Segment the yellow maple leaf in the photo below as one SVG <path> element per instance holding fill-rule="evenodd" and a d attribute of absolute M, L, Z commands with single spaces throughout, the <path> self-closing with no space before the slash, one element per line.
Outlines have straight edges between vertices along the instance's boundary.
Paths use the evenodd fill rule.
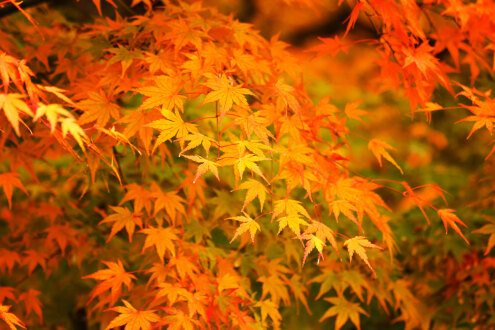
<path fill-rule="evenodd" d="M 252 241 L 254 245 L 254 237 L 257 231 L 260 231 L 261 229 L 259 224 L 247 214 L 244 211 L 244 216 L 240 216 L 228 218 L 226 219 L 231 219 L 233 220 L 242 222 L 240 226 L 237 229 L 234 235 L 234 236 L 230 242 L 232 243 L 236 238 L 248 230 L 250 233 Z"/>
<path fill-rule="evenodd" d="M 350 262 L 352 262 L 353 253 L 357 253 L 360 258 L 365 262 L 368 267 L 372 270 L 373 274 L 375 274 L 374 270 L 369 262 L 369 261 L 364 248 L 375 248 L 382 249 L 382 248 L 372 243 L 366 238 L 362 236 L 356 236 L 349 239 L 344 242 L 344 246 L 348 249 L 349 252 Z"/>
<path fill-rule="evenodd" d="M 0 319 L 3 319 L 7 324 L 11 330 L 16 330 L 17 328 L 16 329 L 17 326 L 25 329 L 26 328 L 22 321 L 20 321 L 18 317 L 14 314 L 8 312 L 11 306 L 4 305 L 0 305 Z"/>
<path fill-rule="evenodd" d="M 12 126 L 17 135 L 20 135 L 19 122 L 23 122 L 20 118 L 19 113 L 25 113 L 31 116 L 34 116 L 29 106 L 21 99 L 25 96 L 21 94 L 12 93 L 6 94 L 1 93 L 0 96 L 0 109 L 3 109 L 5 115 Z"/>
<path fill-rule="evenodd" d="M 233 190 L 240 190 L 247 189 L 245 200 L 242 209 L 243 211 L 247 205 L 257 197 L 258 197 L 260 204 L 260 209 L 262 213 L 263 207 L 266 197 L 267 188 L 260 182 L 256 180 L 252 179 L 248 179 L 248 180 L 244 182 L 235 189 Z"/>
<path fill-rule="evenodd" d="M 171 139 L 175 136 L 180 139 L 186 136 L 190 133 L 196 133 L 198 128 L 193 124 L 184 122 L 181 117 L 177 112 L 173 113 L 173 112 L 164 108 L 161 111 L 162 115 L 167 119 L 162 119 L 156 120 L 148 124 L 147 126 L 160 130 L 161 132 L 157 139 L 153 148 L 153 152 L 159 145 Z M 183 143 L 181 140 L 181 145 Z"/>
<path fill-rule="evenodd" d="M 220 180 L 219 178 L 218 169 L 218 164 L 214 162 L 204 158 L 200 156 L 195 155 L 191 156 L 185 155 L 183 156 L 196 162 L 202 163 L 198 166 L 198 167 L 195 178 L 194 177 L 193 183 L 196 183 L 196 180 L 204 174 L 210 171 L 214 174 L 217 179 Z"/>

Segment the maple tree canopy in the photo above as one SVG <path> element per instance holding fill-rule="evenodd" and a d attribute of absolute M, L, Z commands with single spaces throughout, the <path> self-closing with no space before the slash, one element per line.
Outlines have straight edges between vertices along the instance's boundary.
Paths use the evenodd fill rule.
<path fill-rule="evenodd" d="M 494 139 L 495 101 L 491 94 L 495 68 L 495 1 L 382 0 L 334 1 L 307 0 L 235 1 L 213 0 L 80 0 L 78 5 L 58 2 L 0 0 L 0 194 L 0 327 L 45 329 L 263 329 L 391 328 L 398 329 L 495 328 L 495 286 Z"/>

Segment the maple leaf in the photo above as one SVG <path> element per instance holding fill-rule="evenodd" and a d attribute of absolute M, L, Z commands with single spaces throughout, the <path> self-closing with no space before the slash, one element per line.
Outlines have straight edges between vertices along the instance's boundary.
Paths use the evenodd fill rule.
<path fill-rule="evenodd" d="M 457 225 L 457 223 L 465 227 L 468 227 L 454 214 L 456 210 L 450 209 L 441 209 L 437 210 L 437 212 L 443 223 L 447 234 L 447 227 L 448 225 L 453 229 L 465 240 L 468 245 L 470 245 L 469 241 L 466 238 L 462 233 L 460 229 Z"/>
<path fill-rule="evenodd" d="M 162 263 L 164 262 L 165 249 L 169 250 L 173 257 L 175 254 L 175 249 L 174 245 L 173 240 L 178 240 L 177 234 L 177 230 L 171 227 L 163 228 L 158 228 L 151 226 L 147 228 L 140 231 L 140 233 L 143 233 L 147 235 L 142 251 L 142 253 L 148 248 L 154 246 Z"/>
<path fill-rule="evenodd" d="M 226 219 L 231 219 L 233 220 L 242 222 L 240 226 L 237 229 L 234 235 L 234 236 L 230 242 L 231 243 L 240 235 L 248 231 L 250 232 L 252 242 L 254 245 L 254 237 L 257 231 L 260 231 L 261 229 L 259 224 L 247 214 L 243 212 L 244 216 L 239 216 L 228 218 Z"/>
<path fill-rule="evenodd" d="M 55 129 L 58 117 L 61 115 L 65 117 L 72 117 L 71 113 L 63 108 L 61 105 L 56 104 L 52 104 L 46 105 L 39 103 L 36 111 L 36 115 L 34 116 L 33 121 L 37 120 L 42 116 L 46 117 L 50 126 L 52 134 Z"/>
<path fill-rule="evenodd" d="M 269 316 L 272 320 L 273 326 L 276 330 L 280 328 L 280 322 L 282 319 L 282 317 L 278 310 L 279 306 L 274 303 L 273 301 L 269 300 L 262 300 L 264 301 L 259 301 L 253 306 L 258 307 L 260 307 L 261 311 L 261 313 L 262 323 L 265 324 L 266 317 Z"/>
<path fill-rule="evenodd" d="M 251 170 L 260 176 L 268 183 L 268 181 L 264 176 L 261 170 L 255 162 L 259 161 L 268 160 L 267 158 L 263 158 L 252 154 L 248 154 L 238 159 L 234 162 L 235 168 L 236 168 L 241 179 L 242 179 L 245 169 L 247 168 Z"/>
<path fill-rule="evenodd" d="M 19 254 L 19 253 L 2 248 L 1 250 L 0 248 L 0 269 L 3 273 L 4 272 L 6 268 L 10 274 L 15 264 L 15 263 L 20 264 L 21 262 L 21 258 Z"/>
<path fill-rule="evenodd" d="M 241 184 L 235 189 L 232 191 L 247 189 L 245 200 L 242 209 L 243 211 L 247 205 L 257 197 L 260 203 L 260 209 L 262 213 L 263 207 L 266 197 L 267 188 L 260 182 L 253 179 L 249 179 Z"/>
<path fill-rule="evenodd" d="M 84 113 L 79 119 L 79 123 L 81 125 L 95 121 L 100 127 L 104 127 L 111 118 L 118 119 L 120 118 L 120 107 L 116 104 L 111 101 L 108 96 L 105 95 L 103 91 L 100 90 L 99 92 L 88 92 L 88 96 L 83 100 L 77 103 L 76 102 L 76 107 L 84 111 Z"/>
<path fill-rule="evenodd" d="M 303 261 L 302 263 L 304 267 L 304 265 L 306 260 L 311 251 L 315 248 L 317 249 L 319 256 L 318 260 L 323 257 L 323 248 L 325 245 L 325 241 L 316 236 L 312 234 L 308 233 L 304 233 L 299 237 L 302 239 L 307 240 L 304 253 Z"/>
<path fill-rule="evenodd" d="M 284 275 L 281 277 L 276 274 L 271 274 L 268 276 L 260 276 L 257 281 L 263 283 L 262 288 L 262 295 L 261 299 L 264 299 L 269 293 L 272 301 L 277 305 L 281 299 L 286 303 L 290 302 L 289 293 L 285 285 L 287 280 Z"/>
<path fill-rule="evenodd" d="M 152 323 L 158 322 L 161 318 L 155 314 L 155 310 L 137 310 L 126 300 L 122 299 L 123 304 L 124 303 L 125 307 L 121 306 L 114 307 L 109 309 L 121 314 L 114 319 L 110 323 L 105 329 L 106 330 L 118 327 L 125 325 L 125 330 L 150 330 L 152 327 Z"/>
<path fill-rule="evenodd" d="M 6 173 L 0 174 L 0 186 L 2 186 L 5 194 L 7 198 L 9 206 L 10 209 L 11 207 L 11 201 L 13 193 L 13 188 L 14 186 L 20 189 L 25 193 L 28 194 L 22 183 L 18 178 L 20 174 L 16 173 L 12 172 L 13 173 Z"/>
<path fill-rule="evenodd" d="M 112 48 L 105 50 L 115 55 L 108 62 L 109 65 L 115 63 L 120 62 L 122 69 L 121 78 L 123 78 L 127 70 L 132 63 L 134 59 L 140 59 L 143 55 L 143 51 L 137 50 L 131 51 L 125 48 L 121 45 L 118 45 L 118 48 Z"/>
<path fill-rule="evenodd" d="M 331 38 L 318 37 L 319 40 L 323 42 L 323 44 L 316 45 L 308 50 L 308 51 L 317 53 L 318 57 L 324 56 L 330 53 L 332 57 L 335 57 L 337 53 L 341 51 L 345 53 L 349 52 L 348 51 L 347 46 L 348 45 L 343 43 L 341 39 L 337 35 Z"/>
<path fill-rule="evenodd" d="M 154 211 L 153 215 L 155 216 L 160 210 L 164 209 L 168 215 L 174 223 L 177 213 L 186 214 L 183 204 L 185 201 L 183 198 L 177 195 L 177 191 L 171 191 L 164 194 L 156 184 L 157 183 L 152 183 L 152 187 L 151 189 L 153 198 L 157 198 L 154 204 Z"/>
<path fill-rule="evenodd" d="M 62 136 L 65 138 L 67 134 L 68 133 L 72 134 L 71 135 L 76 141 L 83 151 L 84 150 L 85 150 L 84 146 L 87 141 L 89 140 L 85 132 L 75 120 L 74 118 L 70 117 L 66 118 L 64 118 L 60 120 L 62 124 L 61 123 L 62 131 Z"/>
<path fill-rule="evenodd" d="M 278 229 L 277 235 L 287 226 L 295 233 L 297 237 L 300 237 L 300 225 L 308 225 L 308 223 L 304 220 L 298 216 L 290 215 L 288 216 L 281 217 L 277 220 L 279 223 L 279 231 Z"/>
<path fill-rule="evenodd" d="M 167 119 L 161 119 L 151 122 L 146 126 L 160 130 L 161 132 L 157 139 L 153 148 L 153 152 L 159 145 L 171 139 L 176 136 L 178 139 L 183 138 L 190 133 L 196 133 L 198 128 L 193 124 L 184 122 L 181 117 L 177 112 L 174 113 L 169 110 L 163 108 L 161 111 L 162 115 Z"/>
<path fill-rule="evenodd" d="M 5 115 L 8 120 L 11 124 L 15 131 L 18 136 L 20 135 L 19 122 L 23 122 L 20 118 L 19 113 L 24 113 L 33 116 L 32 110 L 29 107 L 22 99 L 25 95 L 13 93 L 6 94 L 0 93 L 0 110 L 3 109 Z"/>
<path fill-rule="evenodd" d="M 179 155 L 181 155 L 185 152 L 189 150 L 193 149 L 201 145 L 204 149 L 206 151 L 206 155 L 208 156 L 211 145 L 215 140 L 209 137 L 199 133 L 193 133 L 181 138 L 177 139 L 177 141 L 190 141 L 187 146 L 187 147 L 182 149 Z"/>
<path fill-rule="evenodd" d="M 26 328 L 24 324 L 15 314 L 11 313 L 8 312 L 11 307 L 12 306 L 2 305 L 0 303 L 0 318 L 5 321 L 11 330 L 15 330 L 18 328 L 16 327 Z"/>
<path fill-rule="evenodd" d="M 321 322 L 327 318 L 331 317 L 336 315 L 335 330 L 338 330 L 350 319 L 352 323 L 356 326 L 358 330 L 360 329 L 360 321 L 359 314 L 369 315 L 356 303 L 352 303 L 348 301 L 343 297 L 333 297 L 329 298 L 323 298 L 334 305 L 326 311 L 319 321 Z"/>
<path fill-rule="evenodd" d="M 401 168 L 395 161 L 391 156 L 386 149 L 395 150 L 395 149 L 385 142 L 379 139 L 371 139 L 368 144 L 368 148 L 374 155 L 377 159 L 381 168 L 382 164 L 382 156 L 390 162 L 403 174 L 403 172 Z"/>
<path fill-rule="evenodd" d="M 193 183 L 196 183 L 197 179 L 203 175 L 204 174 L 210 171 L 214 174 L 217 179 L 220 180 L 219 178 L 218 171 L 218 164 L 214 162 L 197 155 L 190 156 L 188 155 L 184 155 L 184 158 L 185 157 L 196 162 L 202 163 L 198 167 L 195 178 L 194 177 Z"/>
<path fill-rule="evenodd" d="M 272 221 L 276 217 L 282 214 L 289 216 L 296 216 L 301 215 L 309 219 L 310 217 L 306 209 L 302 206 L 300 201 L 293 200 L 289 199 L 283 199 L 275 202 L 274 204 L 274 208 L 272 216 Z"/>
<path fill-rule="evenodd" d="M 303 235 L 306 234 L 314 234 L 318 239 L 322 241 L 324 246 L 327 240 L 340 257 L 340 253 L 338 249 L 337 243 L 335 239 L 335 233 L 327 226 L 323 222 L 311 220 L 311 222 L 305 231 Z M 307 242 L 306 250 L 308 246 L 314 243 L 314 245 L 318 250 L 318 246 L 315 240 L 311 238 L 314 242 L 313 243 Z"/>
<path fill-rule="evenodd" d="M 488 244 L 486 250 L 484 254 L 485 256 L 488 255 L 491 250 L 495 244 L 495 219 L 489 219 L 490 223 L 486 224 L 482 227 L 476 230 L 472 231 L 472 233 L 489 234 L 490 236 L 488 240 Z"/>
<path fill-rule="evenodd" d="M 234 104 L 244 107 L 248 107 L 248 103 L 245 95 L 255 95 L 249 89 L 238 86 L 234 86 L 234 82 L 232 78 L 223 74 L 219 77 L 211 73 L 205 73 L 205 77 L 207 77 L 207 81 L 204 85 L 214 90 L 207 94 L 203 102 L 204 103 L 208 103 L 217 101 L 219 102 L 220 110 L 219 120 L 221 121 L 227 112 L 227 111 L 231 109 Z"/>
<path fill-rule="evenodd" d="M 26 315 L 29 316 L 32 311 L 39 317 L 41 323 L 43 323 L 43 320 L 41 307 L 41 303 L 38 297 L 41 293 L 40 291 L 34 289 L 30 289 L 26 292 L 24 292 L 19 295 L 19 300 L 24 302 L 26 309 Z"/>
<path fill-rule="evenodd" d="M 124 284 L 129 290 L 133 279 L 136 280 L 135 276 L 125 271 L 121 261 L 118 258 L 117 263 L 113 262 L 103 261 L 103 263 L 109 268 L 107 269 L 100 270 L 92 274 L 84 276 L 83 279 L 91 278 L 102 282 L 97 285 L 93 291 L 90 298 L 89 303 L 97 296 L 110 289 L 110 294 L 112 305 L 121 294 L 121 288 Z"/>
<path fill-rule="evenodd" d="M 352 257 L 354 253 L 357 253 L 361 259 L 365 262 L 368 267 L 372 270 L 373 274 L 375 274 L 374 270 L 369 262 L 364 248 L 374 248 L 383 249 L 376 245 L 371 243 L 368 239 L 362 236 L 356 236 L 349 239 L 344 242 L 344 246 L 348 248 L 349 254 L 350 262 L 352 262 Z"/>
<path fill-rule="evenodd" d="M 33 272 L 37 265 L 40 265 L 42 269 L 46 272 L 46 263 L 48 258 L 46 253 L 33 250 L 26 250 L 28 251 L 24 251 L 25 255 L 22 260 L 22 261 L 24 265 L 28 265 L 28 272 L 29 276 Z"/>
<path fill-rule="evenodd" d="M 147 97 L 140 107 L 144 109 L 153 108 L 157 106 L 161 106 L 165 109 L 174 110 L 174 109 L 183 112 L 184 108 L 183 108 L 185 97 L 184 95 L 180 95 L 179 92 L 183 83 L 178 77 L 171 77 L 163 75 L 153 76 L 152 85 L 137 89 L 136 91 Z"/>
<path fill-rule="evenodd" d="M 186 279 L 188 276 L 191 280 L 195 278 L 195 273 L 196 275 L 199 271 L 195 263 L 191 262 L 190 258 L 181 254 L 178 255 L 171 258 L 168 264 L 169 267 L 175 266 L 175 270 L 176 269 L 178 274 L 181 279 Z"/>
<path fill-rule="evenodd" d="M 140 212 L 144 206 L 148 214 L 150 213 L 152 205 L 152 200 L 153 194 L 139 185 L 134 183 L 124 186 L 128 190 L 120 203 L 120 205 L 124 204 L 125 202 L 130 200 L 134 200 L 134 212 Z"/>
<path fill-rule="evenodd" d="M 125 227 L 129 237 L 129 242 L 132 242 L 132 237 L 134 233 L 135 227 L 137 225 L 142 228 L 142 220 L 138 214 L 131 213 L 129 209 L 122 207 L 116 207 L 110 206 L 110 208 L 116 212 L 116 213 L 109 216 L 102 220 L 99 224 L 113 222 L 112 228 L 107 242 L 109 242 L 113 236 Z"/>
<path fill-rule="evenodd" d="M 371 114 L 369 112 L 364 110 L 358 109 L 358 107 L 362 101 L 357 101 L 355 102 L 351 102 L 346 104 L 344 111 L 346 115 L 348 118 L 357 120 L 361 122 L 362 123 L 364 123 L 362 119 L 359 117 Z"/>

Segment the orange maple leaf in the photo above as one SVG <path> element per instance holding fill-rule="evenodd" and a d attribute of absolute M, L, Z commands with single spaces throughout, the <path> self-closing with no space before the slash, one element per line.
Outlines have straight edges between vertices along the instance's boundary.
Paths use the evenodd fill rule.
<path fill-rule="evenodd" d="M 24 301 L 24 302 L 26 309 L 26 315 L 29 316 L 29 314 L 33 311 L 39 318 L 41 323 L 43 323 L 43 320 L 41 307 L 41 303 L 38 297 L 41 293 L 40 291 L 34 289 L 30 289 L 26 292 L 24 292 L 20 294 L 19 299 L 20 301 Z"/>
<path fill-rule="evenodd" d="M 125 227 L 126 230 L 129 236 L 129 242 L 132 242 L 132 238 L 136 225 L 142 228 L 142 221 L 138 214 L 131 213 L 129 209 L 122 207 L 117 207 L 109 206 L 117 213 L 109 216 L 102 220 L 99 224 L 113 222 L 112 228 L 107 242 L 109 242 L 114 235 Z"/>
<path fill-rule="evenodd" d="M 229 109 L 230 110 L 234 104 L 244 107 L 248 107 L 248 103 L 245 95 L 254 95 L 249 89 L 238 86 L 234 86 L 234 82 L 232 78 L 223 74 L 219 77 L 211 73 L 206 73 L 205 76 L 208 80 L 203 84 L 214 90 L 207 94 L 203 102 L 204 103 L 208 103 L 218 101 L 220 108 L 220 114 L 219 116 L 220 122 Z"/>
<path fill-rule="evenodd" d="M 395 148 L 394 148 L 385 142 L 379 139 L 371 139 L 368 144 L 368 148 L 374 155 L 377 159 L 381 168 L 382 164 L 382 156 L 390 162 L 403 174 L 403 170 L 401 168 L 392 157 L 388 152 L 386 149 L 395 150 Z"/>
<path fill-rule="evenodd" d="M 14 314 L 8 312 L 11 306 L 4 305 L 0 305 L 0 318 L 4 320 L 7 324 L 11 330 L 16 330 L 17 328 L 16 329 L 17 326 L 25 329 L 26 328 L 22 321 L 20 321 L 18 317 Z"/>
<path fill-rule="evenodd" d="M 457 223 L 465 227 L 468 227 L 454 214 L 456 210 L 450 209 L 438 209 L 437 212 L 443 223 L 447 234 L 447 227 L 448 225 L 453 229 L 465 240 L 468 245 L 470 245 L 469 241 L 466 238 L 462 233 L 460 229 L 457 225 Z"/>
<path fill-rule="evenodd" d="M 5 194 L 7 198 L 9 206 L 10 209 L 11 207 L 11 202 L 13 191 L 13 186 L 17 187 L 27 194 L 28 194 L 21 181 L 18 179 L 19 175 L 20 174 L 12 172 L 10 173 L 6 173 L 0 174 L 0 186 L 2 186 Z"/>
<path fill-rule="evenodd" d="M 142 230 L 139 232 L 147 235 L 142 251 L 142 253 L 148 248 L 154 246 L 158 254 L 160 259 L 163 264 L 164 260 L 165 250 L 169 250 L 173 257 L 175 254 L 175 249 L 174 245 L 173 240 L 178 240 L 177 234 L 177 230 L 171 227 L 163 228 L 158 228 L 151 226 L 150 227 Z"/>
<path fill-rule="evenodd" d="M 180 95 L 179 92 L 182 87 L 183 83 L 180 79 L 162 75 L 153 77 L 153 85 L 140 88 L 136 91 L 147 97 L 142 104 L 140 108 L 146 109 L 158 106 L 162 106 L 165 108 L 163 109 L 184 111 L 183 107 L 184 101 L 187 98 L 183 95 Z"/>
<path fill-rule="evenodd" d="M 91 297 L 88 303 L 92 301 L 95 297 L 110 289 L 110 295 L 112 303 L 113 304 L 121 294 L 121 289 L 122 285 L 126 285 L 129 290 L 133 279 L 136 280 L 135 276 L 125 271 L 121 261 L 118 258 L 117 263 L 104 261 L 102 262 L 109 268 L 107 269 L 100 270 L 92 274 L 84 276 L 83 279 L 91 278 L 97 280 L 101 281 L 92 292 Z"/>
<path fill-rule="evenodd" d="M 126 300 L 122 299 L 123 304 L 124 303 L 125 307 L 121 306 L 114 307 L 109 309 L 121 314 L 114 319 L 110 323 L 105 329 L 106 330 L 118 327 L 125 325 L 125 330 L 148 330 L 152 328 L 152 323 L 158 322 L 161 318 L 155 314 L 155 310 L 137 310 Z"/>

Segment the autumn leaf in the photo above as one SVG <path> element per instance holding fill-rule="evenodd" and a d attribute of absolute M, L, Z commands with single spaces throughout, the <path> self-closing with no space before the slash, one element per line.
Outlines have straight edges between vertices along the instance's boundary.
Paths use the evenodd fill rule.
<path fill-rule="evenodd" d="M 267 188 L 260 182 L 256 180 L 252 179 L 248 179 L 248 180 L 240 184 L 235 190 L 240 190 L 247 189 L 247 191 L 242 209 L 242 210 L 257 197 L 260 203 L 260 210 L 262 213 L 264 203 L 266 198 Z"/>
<path fill-rule="evenodd" d="M 272 220 L 278 216 L 282 214 L 289 216 L 296 216 L 301 215 L 309 219 L 311 218 L 306 210 L 302 205 L 300 201 L 293 200 L 289 199 L 283 199 L 275 202 L 274 204 L 274 208 L 272 216 Z"/>
<path fill-rule="evenodd" d="M 325 244 L 324 240 L 321 239 L 313 234 L 308 233 L 304 233 L 299 237 L 302 239 L 307 240 L 305 247 L 304 255 L 302 265 L 304 265 L 307 258 L 311 251 L 316 248 L 318 252 L 319 256 L 319 258 L 317 259 L 323 258 L 323 248 Z"/>
<path fill-rule="evenodd" d="M 361 103 L 361 101 L 354 101 L 356 102 L 351 102 L 346 104 L 344 111 L 346 115 L 348 118 L 357 120 L 361 122 L 362 123 L 364 123 L 362 119 L 359 117 L 371 114 L 368 111 L 362 110 L 358 108 Z"/>
<path fill-rule="evenodd" d="M 368 148 L 374 155 L 377 159 L 381 168 L 382 164 L 382 156 L 390 162 L 403 174 L 403 172 L 401 168 L 395 161 L 388 152 L 387 149 L 391 150 L 395 150 L 395 149 L 385 142 L 379 139 L 371 139 L 368 144 Z"/>
<path fill-rule="evenodd" d="M 163 228 L 158 228 L 151 226 L 140 231 L 140 233 L 143 233 L 147 235 L 142 251 L 142 254 L 148 248 L 154 246 L 162 263 L 164 262 L 165 251 L 169 250 L 172 256 L 175 256 L 175 249 L 173 241 L 178 239 L 177 234 L 177 230 L 171 227 Z"/>
<path fill-rule="evenodd" d="M 32 311 L 39 317 L 41 323 L 43 323 L 42 311 L 41 307 L 41 303 L 38 297 L 41 293 L 40 291 L 34 289 L 30 289 L 26 292 L 24 292 L 19 295 L 19 300 L 24 302 L 24 304 L 26 308 L 26 313 L 28 317 Z"/>
<path fill-rule="evenodd" d="M 121 314 L 114 319 L 110 323 L 104 330 L 107 330 L 125 325 L 125 330 L 149 330 L 152 328 L 152 324 L 158 322 L 161 318 L 155 314 L 155 310 L 137 310 L 126 300 L 122 299 L 123 304 L 124 303 L 125 307 L 121 306 L 114 307 L 109 309 Z"/>
<path fill-rule="evenodd" d="M 180 95 L 179 92 L 183 83 L 179 78 L 175 78 L 163 75 L 157 75 L 152 78 L 152 85 L 137 89 L 137 92 L 147 97 L 142 104 L 140 108 L 146 109 L 161 106 L 165 109 L 183 112 L 184 101 L 186 97 L 184 95 Z"/>
<path fill-rule="evenodd" d="M 88 140 L 88 138 L 85 132 L 79 125 L 75 120 L 74 118 L 70 117 L 61 119 L 60 118 L 62 130 L 62 134 L 64 138 L 66 137 L 67 133 L 70 133 L 73 138 L 74 138 L 82 150 L 86 150 L 85 149 L 84 147 Z"/>
<path fill-rule="evenodd" d="M 5 194 L 7 198 L 9 206 L 10 209 L 11 207 L 11 201 L 13 193 L 13 187 L 16 187 L 20 189 L 26 194 L 28 194 L 21 181 L 18 179 L 19 175 L 18 173 L 2 173 L 4 174 L 0 174 L 0 186 L 2 186 Z"/>
<path fill-rule="evenodd" d="M 356 236 L 349 239 L 344 242 L 344 246 L 348 248 L 349 254 L 350 262 L 352 262 L 352 257 L 354 253 L 357 253 L 361 259 L 365 262 L 368 267 L 372 270 L 373 274 L 375 274 L 374 270 L 370 264 L 364 248 L 374 248 L 383 249 L 376 245 L 371 243 L 369 240 L 362 236 Z"/>
<path fill-rule="evenodd" d="M 230 242 L 231 243 L 239 236 L 244 233 L 248 231 L 250 232 L 252 242 L 254 245 L 254 237 L 257 231 L 260 231 L 261 229 L 260 225 L 253 219 L 247 214 L 243 212 L 244 216 L 239 216 L 228 218 L 226 219 L 231 219 L 236 221 L 240 221 L 241 225 L 239 226 L 235 232 L 234 236 Z"/>
<path fill-rule="evenodd" d="M 116 207 L 110 206 L 110 208 L 116 212 L 116 213 L 109 216 L 102 220 L 99 224 L 106 223 L 113 223 L 111 231 L 107 241 L 108 243 L 112 237 L 125 227 L 126 230 L 129 236 L 129 242 L 132 242 L 132 237 L 134 233 L 135 227 L 137 225 L 142 228 L 142 221 L 139 215 L 132 213 L 129 209 L 122 207 Z"/>
<path fill-rule="evenodd" d="M 490 223 L 486 224 L 480 228 L 476 230 L 472 231 L 472 233 L 489 234 L 490 236 L 488 240 L 488 244 L 486 250 L 484 254 L 485 256 L 488 255 L 491 250 L 495 244 L 495 219 L 489 219 Z"/>
<path fill-rule="evenodd" d="M 464 240 L 468 245 L 470 245 L 469 241 L 466 238 L 462 233 L 460 229 L 457 225 L 458 224 L 463 225 L 461 226 L 468 227 L 454 214 L 456 210 L 450 209 L 438 209 L 437 212 L 443 223 L 447 234 L 447 228 L 448 225 L 458 233 Z"/>
<path fill-rule="evenodd" d="M 33 121 L 35 121 L 44 116 L 46 117 L 50 125 L 50 129 L 52 133 L 55 129 L 57 120 L 60 115 L 64 117 L 72 117 L 71 113 L 66 110 L 61 106 L 57 104 L 53 104 L 45 105 L 40 103 L 36 111 L 36 115 L 34 116 Z"/>
<path fill-rule="evenodd" d="M 96 297 L 108 290 L 110 290 L 110 295 L 112 303 L 113 304 L 121 294 L 121 288 L 124 284 L 129 290 L 133 279 L 136 280 L 135 276 L 125 271 L 121 261 L 118 258 L 117 263 L 113 262 L 103 261 L 103 263 L 109 268 L 107 269 L 100 270 L 92 274 L 84 276 L 83 279 L 94 279 L 102 282 L 98 284 L 92 292 L 90 299 L 88 303 L 92 301 Z"/>
<path fill-rule="evenodd" d="M 20 113 L 24 113 L 33 116 L 32 110 L 29 107 L 22 99 L 25 95 L 13 93 L 6 94 L 0 93 L 0 110 L 3 109 L 5 115 L 8 120 L 11 124 L 15 131 L 18 136 L 20 135 L 19 122 L 23 122 L 20 118 Z"/>
<path fill-rule="evenodd" d="M 349 52 L 347 44 L 343 43 L 341 39 L 337 35 L 332 38 L 317 37 L 319 40 L 323 42 L 323 44 L 319 44 L 309 49 L 308 51 L 317 53 L 318 57 L 324 56 L 330 53 L 333 58 L 341 51 L 345 53 Z"/>
<path fill-rule="evenodd" d="M 279 306 L 275 304 L 270 300 L 265 300 L 257 302 L 254 306 L 257 307 L 261 308 L 261 313 L 262 323 L 265 324 L 266 317 L 268 316 L 271 318 L 274 330 L 275 329 L 279 329 L 280 327 L 280 322 L 282 319 L 282 317 L 278 310 L 279 310 Z"/>
<path fill-rule="evenodd" d="M 241 157 L 234 162 L 235 167 L 241 179 L 242 179 L 245 169 L 247 168 L 251 170 L 260 176 L 268 183 L 268 182 L 263 173 L 259 167 L 256 163 L 256 162 L 265 160 L 269 160 L 267 158 L 263 158 L 252 154 L 248 154 L 242 157 Z"/>
<path fill-rule="evenodd" d="M 180 153 L 179 155 L 181 155 L 185 152 L 189 150 L 193 149 L 201 145 L 205 151 L 207 156 L 208 156 L 209 152 L 212 142 L 215 140 L 211 138 L 199 133 L 194 133 L 185 136 L 181 138 L 177 139 L 177 141 L 189 141 L 187 147 L 183 148 Z"/>
<path fill-rule="evenodd" d="M 101 90 L 97 92 L 88 92 L 88 97 L 80 102 L 76 103 L 76 107 L 84 111 L 84 113 L 79 119 L 79 124 L 82 125 L 96 121 L 96 124 L 101 127 L 105 127 L 111 117 L 117 120 L 120 118 L 120 107 L 109 99 L 109 97 Z"/>
<path fill-rule="evenodd" d="M 184 157 L 185 157 L 196 162 L 202 163 L 198 166 L 195 177 L 192 183 L 196 183 L 196 180 L 204 174 L 210 171 L 214 174 L 217 179 L 220 180 L 218 172 L 218 164 L 214 162 L 197 155 L 192 156 L 184 155 Z"/>
<path fill-rule="evenodd" d="M 16 327 L 26 328 L 23 322 L 19 320 L 19 319 L 15 314 L 11 313 L 8 312 L 11 307 L 12 306 L 2 305 L 0 303 L 0 318 L 5 321 L 8 326 L 11 330 L 15 330 L 18 328 Z"/>
<path fill-rule="evenodd" d="M 245 95 L 254 95 L 249 89 L 234 85 L 233 79 L 223 74 L 219 77 L 210 73 L 206 73 L 205 76 L 208 80 L 203 84 L 213 90 L 206 95 L 203 103 L 208 103 L 218 101 L 220 108 L 220 113 L 219 117 L 220 121 L 231 108 L 235 104 L 244 107 L 248 107 L 248 103 Z"/>
<path fill-rule="evenodd" d="M 353 324 L 355 325 L 358 330 L 360 329 L 360 319 L 359 314 L 369 315 L 357 304 L 359 303 L 354 303 L 350 302 L 343 297 L 333 297 L 329 298 L 323 298 L 327 301 L 333 304 L 333 306 L 329 308 L 319 320 L 321 322 L 327 318 L 332 317 L 336 315 L 335 330 L 338 330 L 350 319 Z"/>
<path fill-rule="evenodd" d="M 279 225 L 279 229 L 277 233 L 277 235 L 287 226 L 295 233 L 297 237 L 299 237 L 301 232 L 300 227 L 300 225 L 308 225 L 308 223 L 304 220 L 298 216 L 290 215 L 278 218 Z"/>
<path fill-rule="evenodd" d="M 167 119 L 161 119 L 151 122 L 147 126 L 157 129 L 161 132 L 157 139 L 153 148 L 153 152 L 159 145 L 175 137 L 179 139 L 186 137 L 190 133 L 196 133 L 198 128 L 193 124 L 184 122 L 181 117 L 177 112 L 173 113 L 173 112 L 164 108 L 161 111 L 162 115 Z"/>

